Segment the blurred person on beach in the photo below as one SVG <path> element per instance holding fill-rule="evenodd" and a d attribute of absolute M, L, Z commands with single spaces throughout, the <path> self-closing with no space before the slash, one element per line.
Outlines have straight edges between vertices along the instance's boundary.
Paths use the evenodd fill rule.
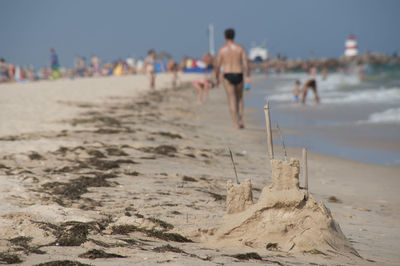
<path fill-rule="evenodd" d="M 52 70 L 52 76 L 54 79 L 58 79 L 60 76 L 59 67 L 59 63 L 57 54 L 56 54 L 54 49 L 50 49 L 50 66 Z"/>
<path fill-rule="evenodd" d="M 114 64 L 113 75 L 116 76 L 122 76 L 123 74 L 123 65 L 122 61 L 118 61 Z"/>
<path fill-rule="evenodd" d="M 209 89 L 211 89 L 214 85 L 214 83 L 210 80 L 206 78 L 202 79 L 199 79 L 195 80 L 192 82 L 193 86 L 197 89 L 198 94 L 197 101 L 198 104 L 201 105 L 205 102 L 207 102 L 209 98 Z M 203 92 L 205 95 L 205 100 L 203 101 Z"/>
<path fill-rule="evenodd" d="M 295 88 L 293 90 L 293 97 L 292 101 L 295 103 L 299 103 L 299 99 L 300 91 L 301 82 L 298 80 L 296 80 L 295 84 Z"/>
<path fill-rule="evenodd" d="M 314 97 L 315 103 L 319 103 L 319 97 L 317 91 L 317 87 L 316 76 L 317 70 L 315 66 L 312 66 L 310 69 L 309 74 L 310 72 L 310 77 L 305 83 L 303 88 L 302 97 L 302 103 L 304 104 L 306 101 L 307 93 L 309 88 L 311 88 L 312 89 L 314 93 Z"/>
<path fill-rule="evenodd" d="M 85 70 L 86 64 L 85 59 L 84 57 L 76 56 L 74 62 L 76 76 L 80 77 L 84 77 L 85 75 Z"/>
<path fill-rule="evenodd" d="M 100 76 L 101 74 L 100 60 L 99 57 L 95 56 L 92 56 L 91 59 L 91 65 L 92 75 L 95 76 Z"/>
<path fill-rule="evenodd" d="M 7 64 L 8 72 L 8 81 L 15 81 L 15 76 L 16 70 L 15 66 L 11 63 L 9 63 Z"/>
<path fill-rule="evenodd" d="M 6 63 L 4 58 L 1 58 L 0 61 L 0 82 L 5 82 L 9 80 L 8 75 L 8 68 L 7 63 Z"/>
<path fill-rule="evenodd" d="M 214 68 L 214 57 L 209 53 L 204 53 L 203 56 L 203 60 L 206 65 L 206 70 L 209 71 L 213 70 Z"/>
<path fill-rule="evenodd" d="M 171 79 L 172 85 L 172 89 L 175 90 L 177 89 L 179 82 L 180 84 L 178 74 L 179 66 L 175 59 L 173 59 L 169 61 L 167 65 L 167 69 L 172 73 L 172 81 Z"/>
<path fill-rule="evenodd" d="M 155 85 L 156 71 L 155 62 L 160 63 L 160 64 L 163 69 L 163 66 L 161 62 L 157 61 L 155 55 L 156 55 L 154 50 L 152 49 L 148 51 L 148 56 L 145 58 L 144 63 L 144 68 L 149 79 L 149 86 L 152 91 L 156 90 L 155 89 Z"/>
<path fill-rule="evenodd" d="M 220 69 L 222 66 L 223 72 L 223 82 L 226 92 L 229 104 L 229 109 L 232 116 L 233 122 L 236 129 L 244 128 L 243 117 L 243 111 L 244 107 L 243 98 L 244 80 L 243 74 L 245 74 L 245 83 L 249 83 L 249 74 L 248 62 L 246 52 L 243 46 L 234 42 L 235 33 L 234 29 L 227 29 L 225 32 L 225 37 L 226 43 L 219 49 L 215 71 L 217 82 L 218 85 L 220 82 Z"/>

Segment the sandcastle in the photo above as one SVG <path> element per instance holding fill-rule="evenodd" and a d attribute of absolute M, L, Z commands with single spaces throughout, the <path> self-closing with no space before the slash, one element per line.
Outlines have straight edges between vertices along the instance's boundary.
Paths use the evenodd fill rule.
<path fill-rule="evenodd" d="M 307 189 L 299 188 L 300 161 L 292 157 L 291 161 L 271 159 L 272 169 L 272 184 L 262 190 L 257 203 L 253 203 L 251 181 L 248 179 L 240 184 L 234 184 L 229 180 L 227 184 L 227 211 L 222 220 L 221 225 L 207 242 L 207 246 L 216 248 L 237 247 L 244 247 L 295 252 L 308 252 L 317 250 L 323 253 L 346 254 L 359 255 L 343 234 L 338 223 L 334 220 L 329 209 L 321 202 L 317 203 Z"/>

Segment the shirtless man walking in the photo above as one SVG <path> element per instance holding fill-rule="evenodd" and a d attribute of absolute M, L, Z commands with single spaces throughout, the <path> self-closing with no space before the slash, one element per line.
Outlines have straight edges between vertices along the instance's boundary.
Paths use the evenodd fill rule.
<path fill-rule="evenodd" d="M 235 32 L 232 28 L 225 31 L 225 37 L 226 43 L 219 49 L 216 67 L 216 73 L 217 83 L 220 84 L 220 77 L 219 73 L 222 66 L 223 70 L 223 82 L 229 103 L 229 107 L 235 128 L 244 128 L 243 119 L 243 111 L 244 107 L 243 100 L 243 83 L 244 85 L 243 74 L 249 79 L 249 71 L 246 52 L 242 46 L 234 42 Z"/>

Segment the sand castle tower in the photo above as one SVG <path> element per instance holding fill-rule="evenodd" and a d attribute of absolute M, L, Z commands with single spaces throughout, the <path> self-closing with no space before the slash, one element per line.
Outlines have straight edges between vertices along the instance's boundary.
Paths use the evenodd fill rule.
<path fill-rule="evenodd" d="M 345 49 L 344 56 L 347 57 L 353 57 L 358 55 L 358 48 L 357 41 L 354 35 L 350 35 L 348 39 L 346 40 L 345 45 Z"/>
<path fill-rule="evenodd" d="M 222 220 L 221 226 L 215 231 L 213 236 L 208 241 L 206 245 L 213 248 L 244 247 L 264 250 L 271 249 L 289 252 L 308 252 L 316 250 L 329 254 L 358 255 L 342 232 L 339 225 L 333 218 L 330 211 L 322 202 L 317 203 L 307 189 L 299 187 L 300 163 L 298 159 L 292 158 L 288 161 L 271 159 L 272 170 L 271 177 L 272 181 L 271 185 L 264 187 L 257 202 L 253 203 L 251 182 L 249 179 L 241 183 L 234 184 L 229 180 L 227 184 L 227 211 Z M 303 155 L 303 161 L 307 157 Z M 305 181 L 305 187 L 309 186 Z M 269 152 L 273 151 L 271 146 Z M 302 172 L 307 176 L 306 171 Z M 268 113 L 267 128 L 269 118 Z M 272 144 L 272 139 L 268 142 Z"/>

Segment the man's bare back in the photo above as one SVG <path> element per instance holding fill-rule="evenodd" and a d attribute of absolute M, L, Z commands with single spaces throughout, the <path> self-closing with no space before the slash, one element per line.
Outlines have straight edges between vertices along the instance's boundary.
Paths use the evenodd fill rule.
<path fill-rule="evenodd" d="M 247 57 L 245 49 L 240 45 L 233 41 L 235 33 L 233 29 L 229 29 L 225 31 L 226 43 L 219 50 L 217 59 L 216 72 L 217 83 L 220 84 L 220 76 L 219 74 L 221 66 L 223 70 L 223 82 L 229 103 L 229 108 L 231 113 L 235 128 L 244 128 L 243 119 L 243 108 L 244 110 L 243 101 L 243 72 L 248 78 L 249 72 L 247 61 Z"/>
<path fill-rule="evenodd" d="M 232 41 L 225 44 L 219 49 L 218 58 L 219 64 L 223 69 L 223 73 L 243 73 L 243 69 L 247 69 L 247 58 L 245 50 L 242 46 Z"/>

